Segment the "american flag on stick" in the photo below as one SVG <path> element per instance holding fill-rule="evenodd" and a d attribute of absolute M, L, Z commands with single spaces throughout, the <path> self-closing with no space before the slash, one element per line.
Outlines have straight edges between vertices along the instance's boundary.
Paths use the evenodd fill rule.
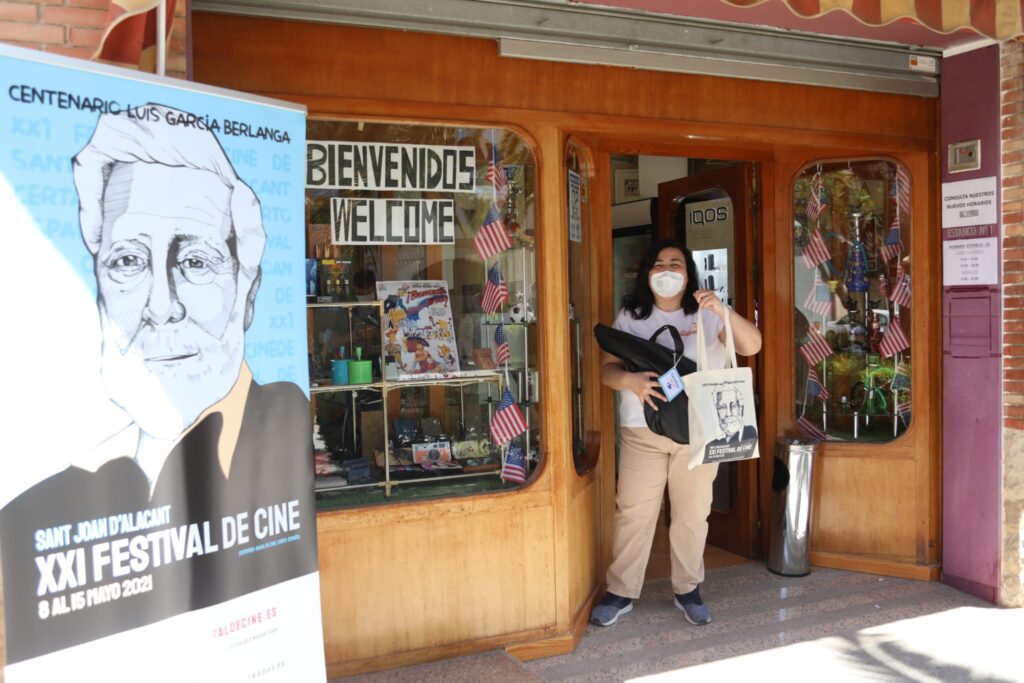
<path fill-rule="evenodd" d="M 509 445 L 501 469 L 500 478 L 504 480 L 520 483 L 524 483 L 526 479 L 526 461 L 523 449 L 514 443 Z"/>
<path fill-rule="evenodd" d="M 881 250 L 882 259 L 887 263 L 894 258 L 899 258 L 902 250 L 900 226 L 898 208 L 895 208 L 892 222 L 884 240 Z"/>
<path fill-rule="evenodd" d="M 898 164 L 896 175 L 896 196 L 897 210 L 909 213 L 910 209 L 910 179 L 905 168 Z"/>
<path fill-rule="evenodd" d="M 507 363 L 510 357 L 510 348 L 503 324 L 499 322 L 495 331 L 494 338 L 497 361 L 499 365 Z"/>
<path fill-rule="evenodd" d="M 509 238 L 504 224 L 496 208 L 493 204 L 485 217 L 483 224 L 473 239 L 475 249 L 482 260 L 486 260 L 510 248 L 512 244 Z"/>
<path fill-rule="evenodd" d="M 808 227 L 814 226 L 815 231 L 820 229 L 820 219 L 822 215 L 828 208 L 828 200 L 824 186 L 821 172 L 819 170 L 812 178 L 807 205 Z"/>
<path fill-rule="evenodd" d="M 889 296 L 889 299 L 900 306 L 910 307 L 912 298 L 911 293 L 910 276 L 902 267 L 901 262 L 897 268 L 896 281 L 892 291 Z"/>
<path fill-rule="evenodd" d="M 801 416 L 796 423 L 797 428 L 807 437 L 816 439 L 822 441 L 828 440 L 827 434 L 824 431 L 805 416 Z"/>
<path fill-rule="evenodd" d="M 906 370 L 906 365 L 898 361 L 894 371 L 894 375 L 891 384 L 893 390 L 909 390 L 911 386 L 910 378 Z"/>
<path fill-rule="evenodd" d="M 813 367 L 808 370 L 807 379 L 807 394 L 824 402 L 830 395 L 826 386 L 822 384 L 814 368 Z"/>
<path fill-rule="evenodd" d="M 826 316 L 831 315 L 833 306 L 832 293 L 827 283 L 822 281 L 816 269 L 814 272 L 814 283 L 804 303 L 804 308 L 820 316 Z"/>
<path fill-rule="evenodd" d="M 912 410 L 912 405 L 909 399 L 905 401 L 898 404 L 897 409 L 897 414 L 901 417 L 906 421 Z"/>
<path fill-rule="evenodd" d="M 879 344 L 879 351 L 885 357 L 890 357 L 910 347 L 910 341 L 900 326 L 898 320 L 894 318 L 889 323 L 886 332 Z"/>
<path fill-rule="evenodd" d="M 501 305 L 509 299 L 509 295 L 507 287 L 502 277 L 499 265 L 497 262 L 489 269 L 481 307 L 484 312 L 489 314 L 495 312 L 500 309 Z"/>
<path fill-rule="evenodd" d="M 488 160 L 487 170 L 485 175 L 486 179 L 493 187 L 496 195 L 504 195 L 506 188 L 506 174 L 504 165 L 500 154 L 496 145 L 492 144 L 491 149 L 491 154 Z"/>
<path fill-rule="evenodd" d="M 811 236 L 807 245 L 803 247 L 801 258 L 805 266 L 809 268 L 813 268 L 822 263 L 831 259 L 831 255 L 827 247 L 819 230 L 815 227 L 811 232 Z"/>
<path fill-rule="evenodd" d="M 826 339 L 813 327 L 809 329 L 806 341 L 800 346 L 799 351 L 801 355 L 807 363 L 809 367 L 813 367 L 833 353 L 833 349 L 829 345 Z"/>
<path fill-rule="evenodd" d="M 493 441 L 499 445 L 503 445 L 528 429 L 522 413 L 515 402 L 509 389 L 505 387 L 500 401 L 490 423 L 490 430 Z"/>

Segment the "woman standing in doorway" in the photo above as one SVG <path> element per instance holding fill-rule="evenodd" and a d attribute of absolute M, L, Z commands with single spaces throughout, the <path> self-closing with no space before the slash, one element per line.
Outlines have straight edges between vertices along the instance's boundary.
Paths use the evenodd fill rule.
<path fill-rule="evenodd" d="M 602 353 L 601 382 L 619 392 L 619 462 L 612 560 L 606 576 L 608 592 L 592 611 L 591 621 L 606 627 L 630 610 L 640 594 L 665 488 L 667 482 L 671 506 L 670 543 L 674 602 L 691 624 L 700 625 L 710 623 L 710 611 L 702 600 L 698 588 L 704 577 L 703 556 L 717 463 L 688 469 L 689 446 L 654 433 L 646 426 L 643 403 L 657 410 L 659 401 L 665 401 L 655 372 L 628 372 L 619 358 L 607 352 Z M 644 257 L 632 296 L 627 296 L 613 327 L 645 339 L 667 323 L 679 329 L 686 357 L 696 360 L 696 316 L 701 315 L 711 369 L 725 367 L 725 306 L 712 290 L 699 290 L 696 267 L 690 251 L 676 240 L 664 240 L 653 244 Z M 754 325 L 732 311 L 729 315 L 737 354 L 754 355 L 761 348 L 761 334 Z M 666 334 L 658 338 L 667 345 L 672 341 Z"/>

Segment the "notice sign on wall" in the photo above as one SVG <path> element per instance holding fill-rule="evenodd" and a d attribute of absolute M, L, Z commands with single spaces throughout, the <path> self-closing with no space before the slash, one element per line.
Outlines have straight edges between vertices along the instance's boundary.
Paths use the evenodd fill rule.
<path fill-rule="evenodd" d="M 569 220 L 569 237 L 571 241 L 582 242 L 581 221 L 581 180 L 579 174 L 569 169 L 568 174 L 568 198 Z"/>
<path fill-rule="evenodd" d="M 996 203 L 997 197 L 995 176 L 977 179 L 944 183 L 942 185 L 942 225 L 944 229 L 966 226 L 975 226 L 997 223 Z"/>
<path fill-rule="evenodd" d="M 947 287 L 956 286 L 989 285 L 998 284 L 997 239 L 996 238 L 954 240 L 943 242 L 943 285 Z"/>
<path fill-rule="evenodd" d="M 342 190 L 343 194 L 331 198 L 332 244 L 374 244 L 411 245 L 455 243 L 455 208 L 453 199 L 426 197 L 382 198 L 368 195 L 369 192 L 410 193 L 472 193 L 475 189 L 476 173 L 475 148 L 470 146 L 421 145 L 335 141 L 307 141 L 306 188 L 316 190 Z"/>

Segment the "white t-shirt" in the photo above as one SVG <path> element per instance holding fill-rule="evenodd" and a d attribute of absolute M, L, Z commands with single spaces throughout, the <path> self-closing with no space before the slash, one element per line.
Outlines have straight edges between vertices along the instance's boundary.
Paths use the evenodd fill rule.
<path fill-rule="evenodd" d="M 706 341 L 709 369 L 719 369 L 725 366 L 725 345 L 717 338 L 724 327 L 723 321 L 714 312 L 704 309 L 696 314 L 687 315 L 681 309 L 673 312 L 663 311 L 655 306 L 647 319 L 634 319 L 629 311 L 621 309 L 613 325 L 615 329 L 623 331 L 648 340 L 654 332 L 666 324 L 675 326 L 679 331 L 684 347 L 684 356 L 696 362 L 696 334 L 697 314 L 703 314 L 703 325 Z M 642 404 L 635 394 L 628 390 L 619 390 L 619 425 L 625 427 L 647 427 Z M 667 331 L 660 334 L 656 341 L 669 349 L 674 349 L 674 344 L 671 336 Z"/>

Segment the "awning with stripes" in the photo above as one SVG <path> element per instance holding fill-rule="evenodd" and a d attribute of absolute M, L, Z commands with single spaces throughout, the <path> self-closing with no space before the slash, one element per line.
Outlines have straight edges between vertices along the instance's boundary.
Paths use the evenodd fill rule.
<path fill-rule="evenodd" d="M 806 18 L 814 18 L 833 11 L 845 11 L 863 23 L 877 26 L 900 20 L 912 20 L 942 34 L 964 29 L 971 29 L 987 37 L 1002 41 L 1024 35 L 1024 0 L 782 0 L 796 15 Z M 766 0 L 721 0 L 735 6 L 746 7 L 760 4 Z"/>

